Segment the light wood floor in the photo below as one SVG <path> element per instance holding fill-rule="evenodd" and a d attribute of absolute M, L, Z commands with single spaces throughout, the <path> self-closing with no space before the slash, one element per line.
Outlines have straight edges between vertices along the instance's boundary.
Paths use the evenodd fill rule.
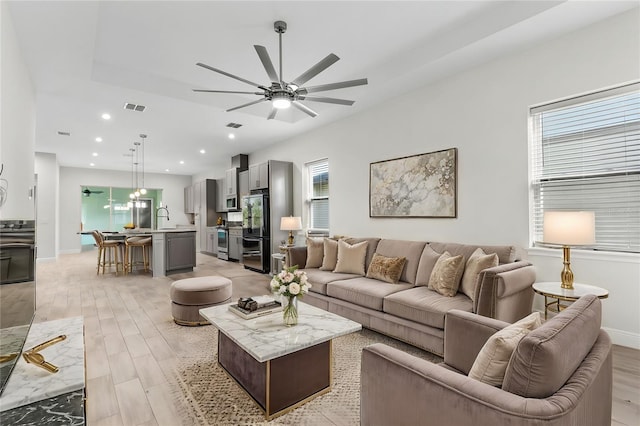
<path fill-rule="evenodd" d="M 184 423 L 179 416 L 167 381 L 163 372 L 171 370 L 181 351 L 186 350 L 179 340 L 155 325 L 171 319 L 169 287 L 174 280 L 193 276 L 222 275 L 233 280 L 233 298 L 267 293 L 269 277 L 246 270 L 236 263 L 221 261 L 214 257 L 198 254 L 196 268 L 193 273 L 172 275 L 166 278 L 151 278 L 149 274 L 135 273 L 127 276 L 108 274 L 97 277 L 95 273 L 96 252 L 84 252 L 79 254 L 63 255 L 55 262 L 37 264 L 37 322 L 76 316 L 84 316 L 87 372 L 87 422 L 88 426 L 109 425 L 176 425 Z M 640 351 L 614 345 L 613 425 L 636 426 L 640 424 Z"/>

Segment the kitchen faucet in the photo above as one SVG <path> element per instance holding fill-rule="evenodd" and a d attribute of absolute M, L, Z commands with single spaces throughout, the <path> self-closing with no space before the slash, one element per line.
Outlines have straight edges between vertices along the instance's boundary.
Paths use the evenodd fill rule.
<path fill-rule="evenodd" d="M 158 218 L 166 218 L 168 222 L 170 220 L 169 216 L 169 212 L 167 206 L 162 206 L 156 209 L 155 217 L 155 221 L 156 229 L 158 228 Z M 160 215 L 160 210 L 164 210 L 166 213 L 166 215 Z"/>

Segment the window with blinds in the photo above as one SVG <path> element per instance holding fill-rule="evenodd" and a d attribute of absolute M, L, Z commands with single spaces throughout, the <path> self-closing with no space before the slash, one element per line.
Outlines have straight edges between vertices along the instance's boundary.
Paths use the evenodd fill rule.
<path fill-rule="evenodd" d="M 532 128 L 531 152 L 533 209 L 532 214 L 533 237 L 535 242 L 541 242 L 543 233 L 543 216 L 545 211 L 594 211 L 596 220 L 596 250 L 640 252 L 640 82 L 623 86 L 533 108 L 530 113 Z"/>
<path fill-rule="evenodd" d="M 308 176 L 308 192 L 309 224 L 310 231 L 329 231 L 329 164 L 327 159 L 317 161 L 307 164 Z"/>

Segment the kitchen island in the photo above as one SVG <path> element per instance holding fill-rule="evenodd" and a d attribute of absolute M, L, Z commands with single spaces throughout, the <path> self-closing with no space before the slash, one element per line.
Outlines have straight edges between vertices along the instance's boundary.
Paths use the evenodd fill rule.
<path fill-rule="evenodd" d="M 153 277 L 163 277 L 169 274 L 175 273 L 192 271 L 196 263 L 196 230 L 189 228 L 172 228 L 148 231 L 152 236 L 152 267 Z"/>

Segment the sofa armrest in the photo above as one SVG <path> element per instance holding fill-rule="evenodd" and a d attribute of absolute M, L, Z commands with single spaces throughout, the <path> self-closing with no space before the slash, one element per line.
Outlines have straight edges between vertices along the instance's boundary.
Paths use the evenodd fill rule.
<path fill-rule="evenodd" d="M 297 265 L 301 269 L 305 268 L 306 263 L 307 251 L 307 246 L 295 246 L 293 247 L 288 247 L 285 264 L 286 268 Z"/>
<path fill-rule="evenodd" d="M 470 378 L 464 375 L 386 345 L 379 343 L 363 348 L 361 368 L 360 424 L 364 426 L 379 425 L 392 425 L 396 426 L 425 424 L 436 425 L 476 426 L 480 424 L 557 425 L 569 424 L 564 416 L 571 416 L 575 402 L 566 395 L 560 398 L 534 399 L 522 397 Z"/>
<path fill-rule="evenodd" d="M 536 278 L 535 269 L 532 264 L 526 261 L 518 261 L 486 269 L 480 273 L 475 291 L 474 312 L 481 315 L 499 319 L 512 323 L 522 318 L 531 312 L 533 300 L 533 291 L 532 286 Z"/>
<path fill-rule="evenodd" d="M 444 363 L 458 370 L 465 374 L 468 374 L 478 354 L 488 339 L 498 331 L 509 325 L 509 323 L 483 316 L 459 310 L 452 310 L 447 313 L 445 318 L 444 339 Z"/>

